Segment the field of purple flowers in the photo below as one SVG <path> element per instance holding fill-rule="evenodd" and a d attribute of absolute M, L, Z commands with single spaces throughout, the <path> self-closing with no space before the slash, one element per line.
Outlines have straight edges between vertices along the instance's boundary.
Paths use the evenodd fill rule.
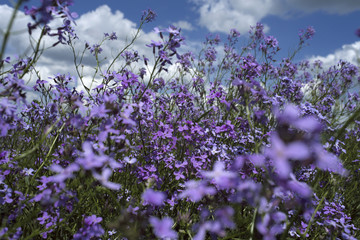
<path fill-rule="evenodd" d="M 148 9 L 141 17 L 138 31 L 131 42 L 117 52 L 109 66 L 105 68 L 101 65 L 102 45 L 117 39 L 116 33 L 105 33 L 102 43 L 86 43 L 81 54 L 75 52 L 74 43 L 79 40 L 73 28 L 74 16 L 68 8 L 73 1 L 42 1 L 42 6 L 24 7 L 24 1 L 19 1 L 13 11 L 22 10 L 34 20 L 28 24 L 29 36 L 38 28 L 42 31 L 30 55 L 15 60 L 4 55 L 11 31 L 12 21 L 4 34 L 0 57 L 0 239 L 188 239 L 358 239 L 360 235 L 360 187 L 359 163 L 360 135 L 359 74 L 358 67 L 342 60 L 330 68 L 323 67 L 321 62 L 294 62 L 294 57 L 316 33 L 312 27 L 300 31 L 298 48 L 290 58 L 280 59 L 277 55 L 280 49 L 275 37 L 266 35 L 260 23 L 250 28 L 248 43 L 241 46 L 238 32 L 232 29 L 225 41 L 209 34 L 201 51 L 194 53 L 181 51 L 185 40 L 179 28 L 155 29 L 160 38 L 147 44 L 153 52 L 153 56 L 145 56 L 131 49 L 143 25 L 154 20 L 157 15 Z M 45 36 L 55 38 L 54 48 L 64 44 L 74 51 L 74 66 L 79 76 L 72 77 L 63 73 L 54 73 L 51 80 L 42 75 L 33 86 L 25 83 L 28 76 L 37 76 L 36 64 L 42 54 L 41 44 Z M 93 81 L 92 88 L 86 85 L 81 69 L 83 54 L 90 54 L 97 61 L 93 71 L 101 76 L 101 82 Z M 63 18 L 63 27 L 51 28 L 49 24 L 55 18 Z M 84 91 L 77 90 L 74 86 L 75 78 L 83 83 Z M 30 101 L 26 96 L 31 89 L 39 97 Z M 170 77 L 170 66 L 176 66 L 176 77 Z M 216 52 L 223 45 L 223 55 Z M 122 67 L 115 69 L 115 63 L 122 63 Z"/>

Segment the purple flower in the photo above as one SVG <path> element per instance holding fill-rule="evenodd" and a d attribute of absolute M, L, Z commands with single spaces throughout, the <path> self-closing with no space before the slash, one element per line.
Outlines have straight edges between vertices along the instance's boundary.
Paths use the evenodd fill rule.
<path fill-rule="evenodd" d="M 94 44 L 90 49 L 90 53 L 92 53 L 95 57 L 98 53 L 99 55 L 103 50 L 100 46 L 99 44 Z"/>
<path fill-rule="evenodd" d="M 144 11 L 143 12 L 141 19 L 142 20 L 148 23 L 149 22 L 151 22 L 155 19 L 157 15 L 153 10 L 149 9 Z"/>
<path fill-rule="evenodd" d="M 292 180 L 288 181 L 287 186 L 288 184 L 288 188 L 296 193 L 302 198 L 308 198 L 312 196 L 312 190 L 306 183 L 297 181 L 294 175 L 292 173 L 291 176 Z"/>
<path fill-rule="evenodd" d="M 150 204 L 155 206 L 159 206 L 163 205 L 164 201 L 166 197 L 164 193 L 163 192 L 159 192 L 155 191 L 152 189 L 146 189 L 144 193 L 142 195 L 142 199 L 144 200 L 144 204 Z"/>
<path fill-rule="evenodd" d="M 359 38 L 360 36 L 360 28 L 358 28 L 355 32 L 355 33 Z"/>
<path fill-rule="evenodd" d="M 104 36 L 109 38 L 111 40 L 117 40 L 117 36 L 115 32 L 110 33 L 112 34 L 106 33 L 104 33 Z"/>
<path fill-rule="evenodd" d="M 23 172 L 26 176 L 30 176 L 34 174 L 33 171 L 34 173 L 34 169 L 31 168 L 27 169 L 29 168 L 25 168 L 24 167 Z"/>
<path fill-rule="evenodd" d="M 73 237 L 75 239 L 92 239 L 95 237 L 101 237 L 104 233 L 105 232 L 104 230 L 99 223 L 103 220 L 102 219 L 101 217 L 96 217 L 96 215 L 92 215 L 92 216 L 85 217 L 84 222 L 84 226 L 81 228 L 79 230 Z"/>
<path fill-rule="evenodd" d="M 302 29 L 301 31 L 300 29 L 298 36 L 299 34 L 300 42 L 302 43 L 306 40 L 312 39 L 312 38 L 315 34 L 315 30 L 312 26 L 308 26 L 306 30 Z"/>
<path fill-rule="evenodd" d="M 94 116 L 102 118 L 100 117 L 106 117 L 108 112 L 110 112 L 110 110 L 106 109 L 105 104 L 102 104 L 98 106 L 94 106 L 91 110 L 91 111 L 90 117 L 94 117 Z"/>
<path fill-rule="evenodd" d="M 215 188 L 207 186 L 206 184 L 207 183 L 203 181 L 189 180 L 191 181 L 187 181 L 185 184 L 186 189 L 178 196 L 181 198 L 183 198 L 188 197 L 191 201 L 195 202 L 199 201 L 206 195 L 212 195 L 216 193 L 216 192 Z"/>
<path fill-rule="evenodd" d="M 214 165 L 213 170 L 211 171 L 203 171 L 202 174 L 205 177 L 213 181 L 217 185 L 222 188 L 228 188 L 234 186 L 235 180 L 237 176 L 237 174 L 233 172 L 227 171 L 225 169 L 225 163 L 223 162 L 217 161 Z"/>
<path fill-rule="evenodd" d="M 317 167 L 323 170 L 330 171 L 337 173 L 343 176 L 347 176 L 348 172 L 347 170 L 343 168 L 340 161 L 335 155 L 328 152 L 319 144 L 318 144 L 314 146 L 317 158 L 315 159 L 316 163 L 315 163 Z"/>
<path fill-rule="evenodd" d="M 99 173 L 93 172 L 94 179 L 95 178 L 104 186 L 110 189 L 115 190 L 119 190 L 121 186 L 121 185 L 116 183 L 110 182 L 108 180 L 112 173 L 112 170 L 108 168 L 104 168 L 101 175 L 97 174 Z"/>
<path fill-rule="evenodd" d="M 158 217 L 151 216 L 149 220 L 150 223 L 153 227 L 154 234 L 155 234 L 157 238 L 164 239 L 177 239 L 178 235 L 173 229 L 172 231 L 173 220 L 171 219 L 172 218 L 166 217 L 162 219 L 156 218 Z"/>
<path fill-rule="evenodd" d="M 292 167 L 289 161 L 290 159 L 297 160 L 303 160 L 307 159 L 310 155 L 309 149 L 307 145 L 299 141 L 293 142 L 286 145 L 279 137 L 275 132 L 271 137 L 271 147 L 265 149 L 265 154 L 273 160 L 273 163 L 278 173 L 281 178 L 287 178 L 292 171 Z"/>
<path fill-rule="evenodd" d="M 74 177 L 73 176 L 73 172 L 75 172 L 79 170 L 80 169 L 77 163 L 70 163 L 65 169 L 60 166 L 61 165 L 53 164 L 50 168 L 51 170 L 58 173 L 57 175 L 49 177 L 49 180 L 53 182 L 64 182 L 66 179 Z"/>
<path fill-rule="evenodd" d="M 83 150 L 83 156 L 77 159 L 77 163 L 83 168 L 86 170 L 90 170 L 95 168 L 99 168 L 103 167 L 103 166 L 108 159 L 108 157 L 103 155 L 97 155 L 93 152 L 93 148 L 91 143 L 89 142 L 84 142 L 82 146 Z"/>

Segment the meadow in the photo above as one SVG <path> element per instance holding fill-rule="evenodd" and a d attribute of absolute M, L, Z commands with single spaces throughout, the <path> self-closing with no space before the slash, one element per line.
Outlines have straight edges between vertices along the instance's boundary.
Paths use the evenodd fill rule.
<path fill-rule="evenodd" d="M 280 47 L 275 37 L 266 35 L 262 23 L 250 27 L 248 41 L 244 46 L 239 40 L 241 34 L 234 28 L 224 40 L 215 35 L 208 35 L 198 53 L 182 51 L 184 40 L 181 30 L 174 26 L 163 29 L 155 29 L 160 38 L 145 45 L 154 53 L 148 56 L 131 49 L 145 23 L 156 21 L 156 13 L 147 9 L 140 18 L 139 29 L 130 42 L 117 51 L 107 66 L 102 65 L 103 53 L 102 46 L 117 39 L 119 33 L 105 33 L 100 43 L 85 43 L 82 52 L 76 52 L 74 45 L 79 40 L 73 27 L 75 21 L 70 10 L 72 1 L 43 1 L 42 5 L 25 8 L 25 13 L 34 20 L 28 24 L 28 35 L 40 30 L 31 52 L 24 57 L 16 58 L 6 56 L 5 51 L 11 34 L 13 17 L 3 35 L 0 59 L 0 239 L 7 239 L 237 239 L 360 239 L 360 177 L 359 173 L 360 111 L 358 90 L 360 78 L 358 66 L 342 60 L 332 67 L 324 67 L 320 61 L 294 61 L 295 56 L 316 33 L 312 26 L 299 31 L 298 47 L 289 58 L 278 58 Z M 36 66 L 44 51 L 41 47 L 45 36 L 56 40 L 52 47 L 66 46 L 74 52 L 74 68 L 79 76 L 71 76 L 66 73 L 54 72 L 52 76 L 41 76 Z M 87 85 L 81 67 L 85 55 L 92 56 L 96 63 L 93 67 L 94 75 L 101 76 Z M 52 29 L 49 23 L 55 19 L 62 19 L 63 25 Z M 18 1 L 14 13 L 22 8 L 25 1 Z M 75 81 L 82 82 L 84 91 L 75 88 Z M 35 91 L 37 98 L 28 99 L 29 91 Z M 26 81 L 30 76 L 36 79 L 30 85 Z"/>

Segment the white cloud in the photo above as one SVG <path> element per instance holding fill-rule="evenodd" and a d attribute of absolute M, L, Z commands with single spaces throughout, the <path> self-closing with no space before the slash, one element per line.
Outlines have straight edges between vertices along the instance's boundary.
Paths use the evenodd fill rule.
<path fill-rule="evenodd" d="M 104 5 L 99 7 L 95 10 L 82 15 L 76 20 L 76 26 L 74 26 L 75 31 L 79 38 L 75 44 L 76 55 L 83 50 L 86 42 L 91 45 L 100 43 L 104 37 L 104 33 L 108 33 L 117 32 L 118 40 L 105 42 L 101 47 L 104 51 L 98 56 L 101 61 L 102 71 L 109 65 L 111 60 L 131 41 L 137 30 L 137 24 L 125 18 L 123 13 L 119 11 L 112 12 L 108 6 Z M 56 74 L 69 74 L 77 77 L 72 50 L 69 46 L 60 44 L 53 48 L 46 49 L 58 40 L 56 37 L 49 37 L 44 37 L 42 46 L 45 50 L 36 65 L 36 70 L 39 71 L 42 79 L 48 80 L 48 77 L 52 77 Z M 27 30 L 27 23 L 32 21 L 29 17 L 24 15 L 20 10 L 14 24 L 13 31 L 17 31 L 22 30 L 21 34 L 13 35 L 10 39 L 7 48 L 7 55 L 11 55 L 12 59 L 17 55 L 21 56 L 30 45 Z M 132 46 L 127 50 L 137 50 L 140 56 L 145 55 L 149 57 L 152 55 L 152 50 L 145 45 L 159 38 L 157 34 L 153 32 L 145 32 L 141 30 L 138 38 Z M 84 66 L 84 79 L 87 86 L 90 86 L 96 63 L 95 57 L 88 52 L 84 56 L 82 63 Z M 10 19 L 13 9 L 6 5 L 0 5 L 0 15 L 5 19 Z M 1 31 L 5 31 L 8 23 L 5 21 L 0 21 L 0 27 Z M 49 26 L 54 27 L 62 23 L 62 19 L 56 19 Z M 39 31 L 34 31 L 32 35 L 36 40 L 39 35 Z M 38 78 L 33 75 L 31 81 L 32 83 Z M 119 61 L 114 65 L 115 69 L 120 66 Z M 78 81 L 78 88 L 81 88 L 80 81 Z M 2 35 L 0 35 L 0 39 L 2 42 Z"/>
<path fill-rule="evenodd" d="M 194 28 L 190 22 L 186 21 L 179 21 L 174 23 L 171 25 L 175 25 L 173 26 L 183 29 L 181 30 L 186 30 L 190 31 L 194 30 Z"/>
<path fill-rule="evenodd" d="M 28 36 L 27 23 L 31 21 L 31 18 L 25 15 L 23 12 L 19 11 L 11 29 L 11 33 L 10 37 L 6 46 L 7 52 L 8 54 L 12 54 L 17 53 L 17 55 L 21 55 L 26 49 L 29 45 L 29 40 Z M 2 44 L 3 38 L 6 31 L 13 12 L 13 8 L 6 5 L 0 5 L 0 15 L 2 19 L 0 22 L 0 44 Z M 36 32 L 34 34 L 36 37 Z"/>
<path fill-rule="evenodd" d="M 199 9 L 198 9 L 200 16 L 199 21 L 199 25 L 206 27 L 209 31 L 214 32 L 218 31 L 219 32 L 229 33 L 230 29 L 234 28 L 238 30 L 243 33 L 249 30 L 249 26 L 254 26 L 261 19 L 267 15 L 270 10 L 271 6 L 271 1 L 267 0 L 254 0 L 250 1 L 244 0 L 212 0 L 208 1 L 202 0 L 195 1 L 195 3 L 199 5 Z"/>
<path fill-rule="evenodd" d="M 84 48 L 86 41 L 91 45 L 100 43 L 104 37 L 104 33 L 109 33 L 116 32 L 118 40 L 106 41 L 101 47 L 104 51 L 99 55 L 99 59 L 102 60 L 101 67 L 102 71 L 106 70 L 113 58 L 131 41 L 137 30 L 138 25 L 130 20 L 126 19 L 121 11 L 112 11 L 107 5 L 103 5 L 94 10 L 80 16 L 76 21 L 75 32 L 79 38 L 75 43 L 75 54 L 81 53 Z M 73 52 L 69 46 L 60 44 L 53 48 L 46 49 L 58 40 L 56 37 L 50 37 L 46 36 L 44 39 L 44 46 L 45 50 L 36 65 L 36 71 L 39 71 L 41 78 L 47 80 L 57 74 L 68 74 L 75 77 L 76 81 L 75 86 L 77 90 L 85 90 L 78 78 L 74 64 Z M 17 21 L 16 19 L 13 30 L 24 30 L 21 35 L 16 35 L 11 38 L 11 49 L 7 52 L 22 54 L 29 45 L 29 40 L 27 30 L 27 23 L 32 21 L 19 10 Z M 140 57 L 144 55 L 150 59 L 149 64 L 149 71 L 151 71 L 154 64 L 152 49 L 145 46 L 153 40 L 160 40 L 158 34 L 152 31 L 146 32 L 141 30 L 138 38 L 132 46 L 128 50 L 138 51 Z M 93 77 L 96 65 L 95 57 L 88 52 L 85 54 L 82 62 L 83 66 L 83 81 L 88 88 L 95 78 L 95 83 L 91 84 L 94 87 L 101 82 L 101 76 L 97 76 Z M 177 72 L 176 57 L 173 55 L 173 65 L 168 68 L 168 73 L 163 72 L 161 75 L 166 81 L 173 77 L 177 77 Z M 6 19 L 10 18 L 13 8 L 6 5 L 0 5 L 0 15 Z M 196 51 L 201 43 L 193 42 L 188 42 L 187 46 L 182 47 L 180 51 L 184 52 L 188 50 Z M 185 30 L 192 30 L 193 26 L 188 21 L 178 21 L 175 25 Z M 62 24 L 62 19 L 55 19 L 51 24 L 52 29 Z M 0 29 L 5 29 L 8 23 L 0 20 Z M 140 59 L 138 64 L 134 64 L 135 73 L 138 68 L 144 64 Z M 114 66 L 115 70 L 119 69 L 123 62 L 119 61 Z M 39 35 L 39 31 L 34 31 L 32 36 L 37 39 Z M 34 83 L 37 78 L 33 73 L 30 85 Z M 150 73 L 146 73 L 145 80 L 150 76 Z"/>
<path fill-rule="evenodd" d="M 211 32 L 219 32 L 228 33 L 231 28 L 235 28 L 242 33 L 248 32 L 250 26 L 254 26 L 264 18 L 271 15 L 274 15 L 279 17 L 288 18 L 301 14 L 307 14 L 319 11 L 323 11 L 332 14 L 344 14 L 359 10 L 360 10 L 360 0 L 276 0 L 189 0 L 192 2 L 199 8 L 197 10 L 200 15 L 198 21 L 198 25 L 205 27 Z"/>
<path fill-rule="evenodd" d="M 319 60 L 323 62 L 323 66 L 326 68 L 335 65 L 341 60 L 347 61 L 355 65 L 359 65 L 360 55 L 360 41 L 358 41 L 351 44 L 347 44 L 342 46 L 341 49 L 336 50 L 334 53 L 329 54 L 326 56 L 313 56 L 309 58 L 310 63 L 316 61 L 314 60 Z"/>

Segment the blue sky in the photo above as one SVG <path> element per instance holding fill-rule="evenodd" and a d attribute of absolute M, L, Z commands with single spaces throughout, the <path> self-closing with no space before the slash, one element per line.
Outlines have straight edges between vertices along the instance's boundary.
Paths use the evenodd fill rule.
<path fill-rule="evenodd" d="M 186 37 L 187 47 L 191 50 L 198 50 L 208 33 L 219 34 L 225 41 L 228 30 L 234 28 L 241 32 L 243 41 L 246 41 L 246 34 L 250 26 L 260 22 L 266 26 L 267 34 L 272 35 L 278 39 L 281 49 L 281 57 L 288 57 L 288 52 L 296 47 L 298 40 L 298 31 L 312 25 L 316 31 L 314 38 L 309 42 L 309 46 L 302 50 L 298 56 L 297 60 L 310 59 L 320 59 L 329 65 L 335 64 L 340 58 L 355 63 L 360 55 L 360 38 L 354 34 L 355 30 L 360 27 L 360 0 L 184 0 L 180 1 L 170 0 L 137 0 L 129 1 L 107 0 L 74 0 L 75 4 L 70 9 L 79 14 L 76 29 L 81 40 L 93 43 L 100 41 L 104 32 L 116 31 L 121 41 L 126 41 L 136 29 L 143 10 L 150 8 L 158 14 L 155 21 L 146 25 L 141 37 L 134 48 L 147 54 L 150 50 L 144 46 L 157 36 L 152 31 L 154 27 L 165 28 L 172 24 L 182 28 L 182 33 Z M 43 64 L 48 73 L 55 71 L 68 71 L 64 66 L 72 60 L 65 56 L 65 51 L 61 50 L 51 50 L 45 57 Z M 11 13 L 11 0 L 0 0 L 0 13 L 4 18 Z M 19 36 L 14 36 L 9 49 L 25 49 L 25 40 Z M 15 30 L 24 28 L 26 20 L 24 16 L 15 26 Z M 54 59 L 61 60 L 65 63 L 55 66 L 49 64 Z M 31 0 L 27 4 L 38 6 L 41 0 Z M 2 21 L 0 27 L 4 29 L 6 22 Z M 116 45 L 108 47 L 114 51 Z"/>
<path fill-rule="evenodd" d="M 261 22 L 268 27 L 268 34 L 276 37 L 280 43 L 282 50 L 282 55 L 286 56 L 288 52 L 296 46 L 298 39 L 297 33 L 299 29 L 314 26 L 316 34 L 310 45 L 300 53 L 300 58 L 308 58 L 312 56 L 325 56 L 342 48 L 346 44 L 352 44 L 360 39 L 353 32 L 360 27 L 360 0 L 354 0 L 232 0 L 184 0 L 180 1 L 170 0 L 157 0 L 153 1 L 147 0 L 119 1 L 113 0 L 75 0 L 72 9 L 80 15 L 94 10 L 103 5 L 108 5 L 112 12 L 119 11 L 123 13 L 125 18 L 137 24 L 143 10 L 150 8 L 158 14 L 156 21 L 146 26 L 144 30 L 149 31 L 156 26 L 166 27 L 171 24 L 184 25 L 185 22 L 191 25 L 191 30 L 183 26 L 183 33 L 189 41 L 203 41 L 207 33 L 211 32 L 223 34 L 223 39 L 228 28 L 234 28 L 239 29 L 241 33 L 246 33 L 250 24 Z M 37 5 L 39 1 L 31 0 L 29 4 Z M 219 31 L 220 27 L 224 31 Z"/>
<path fill-rule="evenodd" d="M 306 0 L 303 2 L 309 2 L 309 6 L 298 9 L 289 9 L 287 14 L 288 16 L 275 15 L 271 13 L 262 17 L 261 13 L 257 20 L 256 13 L 253 13 L 255 19 L 269 27 L 268 34 L 275 36 L 280 43 L 280 47 L 284 50 L 284 55 L 297 44 L 298 38 L 297 34 L 299 30 L 308 26 L 313 26 L 316 31 L 316 35 L 307 48 L 302 51 L 302 56 L 311 55 L 326 55 L 333 52 L 346 44 L 351 44 L 359 39 L 353 32 L 360 27 L 360 1 L 337 0 L 333 1 Z M 139 20 L 142 10 L 150 8 L 154 10 L 158 15 L 156 21 L 145 28 L 150 31 L 153 26 L 166 26 L 182 21 L 186 21 L 192 25 L 193 30 L 183 30 L 184 33 L 188 40 L 203 41 L 206 34 L 212 31 L 215 33 L 223 33 L 199 23 L 201 17 L 198 10 L 205 5 L 198 1 L 194 1 L 184 0 L 180 1 L 158 0 L 153 1 L 147 0 L 123 1 L 107 0 L 93 0 L 91 1 L 75 1 L 73 8 L 77 13 L 82 14 L 95 9 L 104 4 L 108 5 L 113 11 L 118 10 L 124 13 L 125 17 L 135 22 Z M 208 3 L 213 2 L 212 8 L 216 8 L 216 2 L 220 3 L 223 2 L 229 4 L 222 4 L 232 10 L 236 9 L 231 4 L 231 2 L 254 2 L 253 6 L 257 8 L 261 8 L 262 2 L 270 2 L 268 1 L 256 1 L 252 0 L 238 1 L 203 1 Z M 319 4 L 312 7 L 311 4 L 316 1 L 323 2 L 323 5 Z M 232 28 L 239 28 L 235 23 Z"/>

